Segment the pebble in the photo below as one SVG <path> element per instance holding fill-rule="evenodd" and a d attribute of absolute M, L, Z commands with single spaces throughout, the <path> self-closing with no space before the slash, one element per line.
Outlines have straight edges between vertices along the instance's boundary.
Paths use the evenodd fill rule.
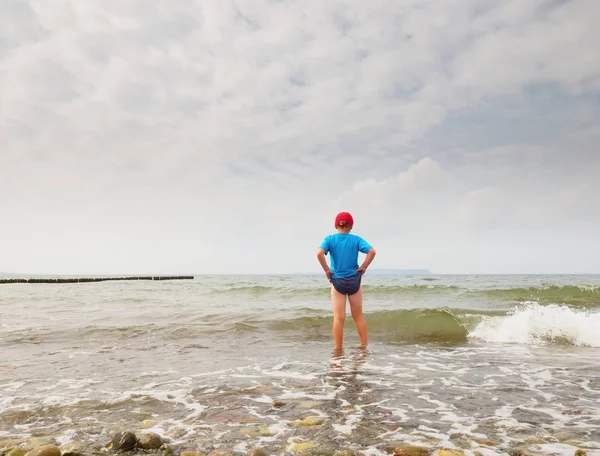
<path fill-rule="evenodd" d="M 267 426 L 257 427 L 244 428 L 240 431 L 243 434 L 248 437 L 254 437 L 261 436 L 265 437 L 274 435 L 273 434 L 273 433 Z"/>
<path fill-rule="evenodd" d="M 68 444 L 64 445 L 58 446 L 63 456 L 66 454 L 79 454 L 78 448 L 77 445 L 73 444 Z"/>
<path fill-rule="evenodd" d="M 301 420 L 296 421 L 295 420 L 294 425 L 299 426 L 317 426 L 322 424 L 325 422 L 325 418 L 317 416 L 308 416 Z"/>
<path fill-rule="evenodd" d="M 464 456 L 464 454 L 461 450 L 451 449 L 441 449 L 437 451 L 437 455 L 440 456 Z"/>
<path fill-rule="evenodd" d="M 263 448 L 257 447 L 258 448 L 253 448 L 249 450 L 246 454 L 246 456 L 269 456 L 269 455 Z"/>
<path fill-rule="evenodd" d="M 27 452 L 28 451 L 22 448 L 14 448 L 5 455 L 8 456 L 25 456 Z"/>
<path fill-rule="evenodd" d="M 72 445 L 64 445 L 59 447 L 60 451 L 61 449 L 62 456 L 84 456 L 82 452 L 80 450 L 76 445 L 70 444 Z"/>
<path fill-rule="evenodd" d="M 216 450 L 211 450 L 208 455 L 209 456 L 232 456 L 234 455 L 230 452 L 225 450 L 218 449 L 214 449 Z"/>
<path fill-rule="evenodd" d="M 432 451 L 425 447 L 409 445 L 401 445 L 403 446 L 398 446 L 394 448 L 394 456 L 425 456 L 429 455 Z"/>
<path fill-rule="evenodd" d="M 478 439 L 477 438 L 473 439 L 473 441 L 481 445 L 494 447 L 495 445 L 496 447 L 496 443 L 488 439 Z"/>
<path fill-rule="evenodd" d="M 111 444 L 110 448 L 114 451 L 127 451 L 131 450 L 135 447 L 137 443 L 137 439 L 135 435 L 131 432 L 126 432 L 124 433 L 118 433 L 114 435 Z"/>
<path fill-rule="evenodd" d="M 162 456 L 176 456 L 174 451 L 170 446 L 166 446 L 166 445 L 160 448 L 164 449 L 163 450 L 162 453 L 158 452 L 154 454 L 158 454 Z"/>
<path fill-rule="evenodd" d="M 61 451 L 57 446 L 52 444 L 43 445 L 36 448 L 28 452 L 27 452 L 25 456 L 61 456 Z"/>
<path fill-rule="evenodd" d="M 162 439 L 158 434 L 150 432 L 142 435 L 137 441 L 137 446 L 142 449 L 147 450 L 157 449 L 161 447 L 164 443 Z"/>
<path fill-rule="evenodd" d="M 290 445 L 289 450 L 293 452 L 294 453 L 301 453 L 311 449 L 314 448 L 315 444 L 311 442 L 295 442 Z"/>
<path fill-rule="evenodd" d="M 298 403 L 299 407 L 304 408 L 310 409 L 311 408 L 317 408 L 321 406 L 322 405 L 320 402 L 311 400 L 305 400 L 307 401 L 302 401 Z"/>
<path fill-rule="evenodd" d="M 272 395 L 280 392 L 275 388 L 271 386 L 267 385 L 260 385 L 250 389 L 249 392 L 255 392 L 264 394 L 268 395 Z"/>
<path fill-rule="evenodd" d="M 278 408 L 282 407 L 286 405 L 286 403 L 278 400 L 274 401 L 273 400 L 272 406 L 276 408 Z"/>

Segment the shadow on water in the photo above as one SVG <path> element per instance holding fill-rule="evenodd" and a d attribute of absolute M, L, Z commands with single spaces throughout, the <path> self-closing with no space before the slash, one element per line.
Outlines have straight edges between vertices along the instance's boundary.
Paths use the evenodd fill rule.
<path fill-rule="evenodd" d="M 351 350 L 334 349 L 329 364 L 328 378 L 334 382 L 338 381 L 345 382 L 360 382 L 357 379 L 359 373 L 367 360 L 369 352 L 367 347 L 361 346 Z"/>
<path fill-rule="evenodd" d="M 360 346 L 355 348 L 334 350 L 329 360 L 328 368 L 321 377 L 322 382 L 333 392 L 332 399 L 322 403 L 322 410 L 328 417 L 328 424 L 322 431 L 326 441 L 337 441 L 340 445 L 358 446 L 381 445 L 379 436 L 395 429 L 397 425 L 390 410 L 379 406 L 386 401 L 390 391 L 377 372 L 371 370 L 368 363 L 373 354 L 367 347 Z"/>

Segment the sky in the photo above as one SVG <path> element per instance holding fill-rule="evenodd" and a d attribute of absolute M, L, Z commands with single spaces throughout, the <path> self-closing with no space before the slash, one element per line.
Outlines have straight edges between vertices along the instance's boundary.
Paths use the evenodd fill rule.
<path fill-rule="evenodd" d="M 0 4 L 0 272 L 47 274 L 321 273 L 315 252 L 341 210 L 354 214 L 354 232 L 373 244 L 378 254 L 371 268 L 426 268 L 436 273 L 600 273 L 600 9 L 596 0 L 369 0 L 4 0 Z"/>

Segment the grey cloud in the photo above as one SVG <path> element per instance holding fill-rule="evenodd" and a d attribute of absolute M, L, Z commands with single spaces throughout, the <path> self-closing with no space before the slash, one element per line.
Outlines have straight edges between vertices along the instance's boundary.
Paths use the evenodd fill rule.
<path fill-rule="evenodd" d="M 35 13 L 27 2 L 19 0 L 4 0 L 1 6 L 0 13 L 0 56 L 6 56 L 9 52 L 14 51 L 23 46 L 30 45 L 43 39 L 46 35 Z"/>
<path fill-rule="evenodd" d="M 67 201 L 80 190 L 99 211 L 86 213 L 90 225 L 108 220 L 126 224 L 130 201 L 151 200 L 157 204 L 134 213 L 141 227 L 147 224 L 148 236 L 163 239 L 164 232 L 181 222 L 194 227 L 187 238 L 198 247 L 204 235 L 216 246 L 227 246 L 226 227 L 240 214 L 257 225 L 247 229 L 256 246 L 234 245 L 251 253 L 277 238 L 284 243 L 291 218 L 311 220 L 290 255 L 304 258 L 302 250 L 330 224 L 331 215 L 343 206 L 356 211 L 362 226 L 391 251 L 432 241 L 427 254 L 441 266 L 450 262 L 433 251 L 452 253 L 442 240 L 467 248 L 471 240 L 492 246 L 491 232 L 508 242 L 516 225 L 542 230 L 544 239 L 554 226 L 563 242 L 579 226 L 597 226 L 597 218 L 587 209 L 597 188 L 597 100 L 600 90 L 595 1 L 566 2 L 530 0 L 485 3 L 475 0 L 408 0 L 271 2 L 265 0 L 120 2 L 26 1 L 0 3 L 0 58 L 0 92 L 0 189 L 37 211 L 51 205 L 56 216 L 48 212 L 48 232 L 58 233 L 64 228 L 61 218 L 75 210 Z M 232 246 L 221 251 L 223 268 L 236 254 Z M 125 253 L 128 235 L 110 231 Z M 0 232 L 0 238 L 11 238 L 19 224 Z M 398 223 L 398 231 L 389 233 L 390 220 Z M 483 259 L 472 256 L 472 265 L 482 266 Z M 410 261 L 416 261 L 419 253 L 415 247 Z"/>

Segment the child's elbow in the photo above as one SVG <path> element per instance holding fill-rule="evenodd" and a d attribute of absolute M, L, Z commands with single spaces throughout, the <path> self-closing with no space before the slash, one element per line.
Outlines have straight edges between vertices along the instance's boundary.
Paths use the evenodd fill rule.
<path fill-rule="evenodd" d="M 369 251 L 369 252 L 373 257 L 376 256 L 376 251 L 372 246 Z"/>
<path fill-rule="evenodd" d="M 319 248 L 316 253 L 317 258 L 319 258 L 323 256 L 324 256 L 324 250 L 321 248 Z"/>

